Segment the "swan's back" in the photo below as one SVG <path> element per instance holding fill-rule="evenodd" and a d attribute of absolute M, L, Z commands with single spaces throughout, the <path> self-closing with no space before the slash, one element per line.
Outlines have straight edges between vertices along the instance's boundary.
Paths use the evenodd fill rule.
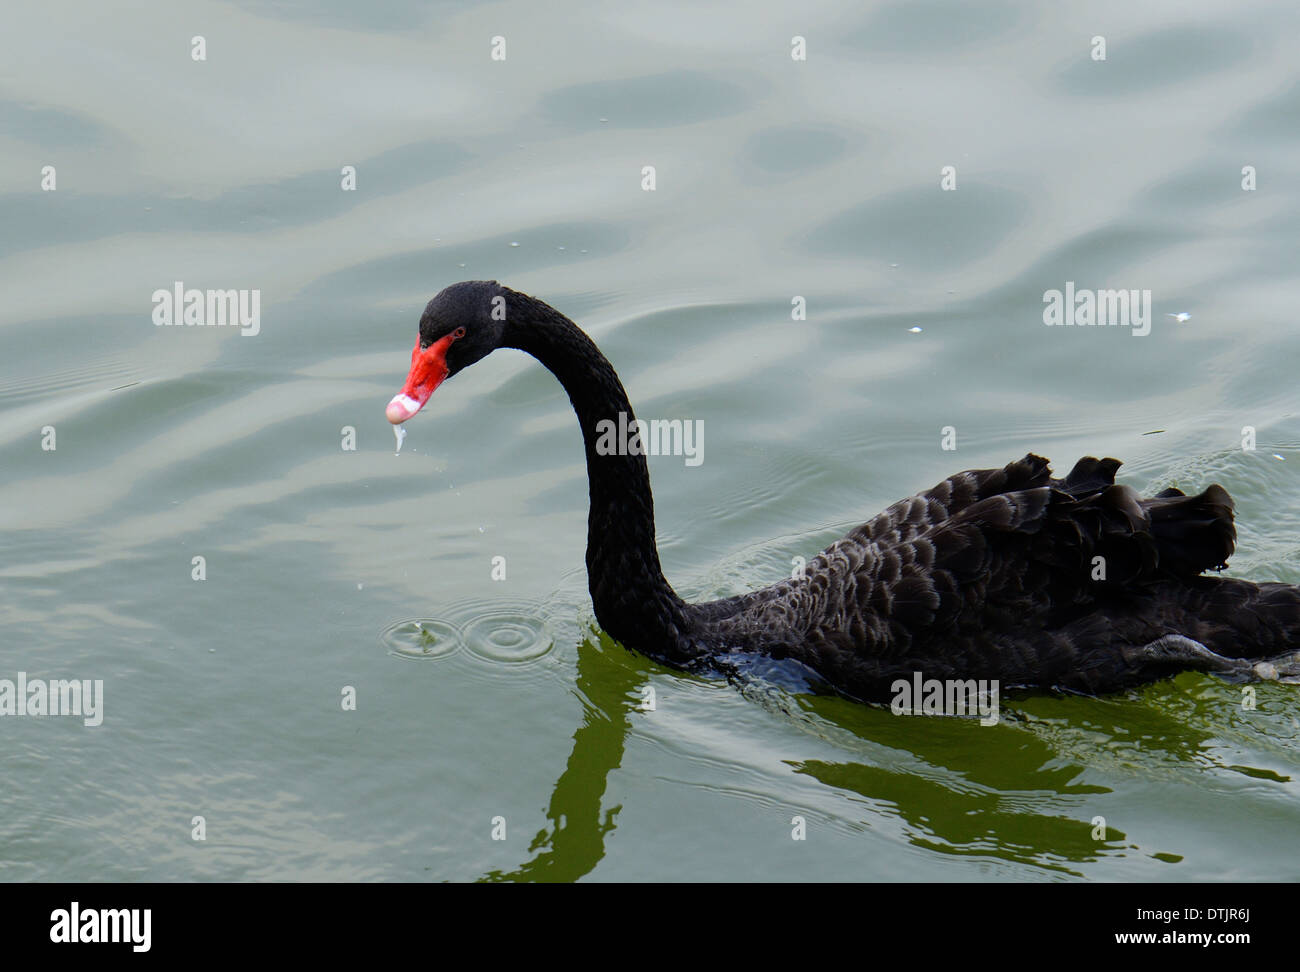
<path fill-rule="evenodd" d="M 1099 693 L 1150 679 L 1149 665 L 1137 665 L 1125 654 L 1171 633 L 1183 634 L 1230 658 L 1248 650 L 1265 655 L 1286 649 L 1300 627 L 1300 598 L 1293 587 L 1199 577 L 1202 571 L 1224 567 L 1235 543 L 1231 497 L 1217 484 L 1192 497 L 1172 489 L 1148 500 L 1113 480 L 1119 461 L 1085 457 L 1064 480 L 1052 479 L 1047 460 L 1032 454 L 1001 469 L 963 472 L 892 506 L 808 562 L 804 575 L 738 598 L 694 606 L 702 638 L 798 658 L 846 694 L 865 699 L 884 699 L 897 678 L 991 678 L 1008 685 L 1044 685 Z M 1242 626 L 1250 629 L 1254 643 L 1242 643 Z"/>

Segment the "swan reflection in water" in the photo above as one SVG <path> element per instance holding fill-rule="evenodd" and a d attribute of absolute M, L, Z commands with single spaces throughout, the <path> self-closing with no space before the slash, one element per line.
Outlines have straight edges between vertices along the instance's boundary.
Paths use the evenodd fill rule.
<path fill-rule="evenodd" d="M 1260 746 L 1259 728 L 1236 723 L 1232 701 L 1235 687 L 1196 672 L 1109 699 L 1021 692 L 1009 702 L 999 726 L 981 727 L 977 719 L 898 717 L 883 705 L 863 706 L 837 696 L 792 692 L 767 680 L 733 674 L 744 707 L 760 707 L 774 718 L 781 745 L 759 754 L 741 730 L 727 731 L 725 713 L 700 758 L 756 776 L 746 789 L 771 791 L 771 773 L 814 780 L 826 788 L 820 793 L 783 785 L 780 792 L 800 794 L 800 806 L 781 799 L 758 811 L 760 820 L 771 810 L 770 846 L 789 841 L 792 814 L 804 816 L 813 840 L 829 831 L 853 843 L 884 841 L 916 852 L 1002 861 L 1017 876 L 1095 877 L 1181 859 L 1175 848 L 1147 846 L 1147 821 L 1132 821 L 1131 792 L 1104 785 L 1125 779 L 1162 788 L 1174 782 L 1203 789 L 1208 770 L 1222 787 L 1289 786 L 1290 778 L 1230 762 L 1235 749 Z M 644 688 L 662 677 L 699 683 L 622 648 L 601 632 L 593 632 L 577 644 L 575 689 L 584 710 L 567 761 L 553 787 L 546 810 L 547 823 L 528 844 L 529 859 L 512 869 L 493 869 L 481 881 L 574 881 L 592 873 L 603 859 L 622 808 L 607 801 L 610 773 L 649 774 L 641 765 L 623 766 L 630 731 L 655 733 L 654 720 L 671 717 L 666 710 L 643 711 Z M 755 846 L 752 826 L 718 832 L 716 840 Z M 711 691 L 705 698 L 680 700 L 672 706 L 715 707 Z M 1288 688 L 1262 687 L 1282 701 Z M 690 787 L 689 773 L 669 785 Z M 1285 727 L 1277 721 L 1275 736 L 1286 739 Z M 1286 719 L 1282 705 L 1270 720 Z M 666 829 L 685 825 L 666 818 Z M 660 804 L 670 813 L 678 800 Z"/>

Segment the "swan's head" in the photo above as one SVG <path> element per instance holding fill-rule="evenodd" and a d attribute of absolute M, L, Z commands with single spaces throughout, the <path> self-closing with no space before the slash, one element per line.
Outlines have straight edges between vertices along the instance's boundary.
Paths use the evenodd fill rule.
<path fill-rule="evenodd" d="M 419 335 L 411 356 L 411 366 L 405 386 L 387 405 L 386 416 L 391 423 L 400 424 L 413 416 L 421 409 L 444 380 L 479 360 L 499 346 L 504 328 L 506 289 L 494 281 L 466 281 L 446 287 L 428 303 L 419 323 Z"/>

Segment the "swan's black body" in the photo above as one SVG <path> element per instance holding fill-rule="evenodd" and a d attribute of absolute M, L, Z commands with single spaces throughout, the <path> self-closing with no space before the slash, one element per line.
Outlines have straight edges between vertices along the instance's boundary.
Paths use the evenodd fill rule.
<path fill-rule="evenodd" d="M 1256 679 L 1300 673 L 1300 587 L 1201 576 L 1224 565 L 1234 548 L 1233 501 L 1217 484 L 1192 497 L 1171 489 L 1147 500 L 1114 480 L 1118 460 L 1082 458 L 1064 480 L 1051 478 L 1047 461 L 1031 454 L 1000 469 L 965 471 L 890 507 L 809 562 L 803 575 L 749 594 L 693 605 L 680 599 L 663 576 L 656 547 L 653 504 L 646 460 L 642 454 L 600 454 L 597 423 L 634 414 L 613 367 L 575 323 L 546 304 L 491 281 L 449 286 L 430 302 L 421 320 L 419 350 L 456 331 L 444 360 L 451 375 L 500 346 L 525 350 L 553 372 L 569 394 L 583 432 L 591 487 L 587 566 L 595 615 L 606 632 L 629 647 L 677 667 L 702 667 L 736 650 L 801 661 L 844 695 L 864 700 L 887 699 L 897 678 L 997 679 L 1004 686 L 1050 687 L 1093 693 L 1112 691 L 1196 667 Z"/>

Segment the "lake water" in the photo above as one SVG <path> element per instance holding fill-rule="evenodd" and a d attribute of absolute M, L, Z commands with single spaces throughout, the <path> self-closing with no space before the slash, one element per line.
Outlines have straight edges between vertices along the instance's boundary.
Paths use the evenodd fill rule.
<path fill-rule="evenodd" d="M 996 466 L 1035 450 L 1066 471 L 1080 454 L 1125 458 L 1121 480 L 1144 490 L 1222 483 L 1236 499 L 1240 542 L 1231 575 L 1300 583 L 1300 472 L 1296 258 L 1300 245 L 1300 7 L 1267 2 L 1074 5 L 936 2 L 763 4 L 159 3 L 126 8 L 54 1 L 6 10 L 0 63 L 0 676 L 103 680 L 102 725 L 71 717 L 0 718 L 0 880 L 1293 880 L 1300 877 L 1300 686 L 1265 684 L 1248 710 L 1239 686 L 1197 673 L 1099 700 L 1023 693 L 1003 701 L 1001 723 L 907 716 L 755 680 L 744 688 L 677 674 L 609 642 L 594 629 L 583 564 L 588 496 L 580 437 L 564 391 L 531 358 L 503 351 L 442 387 L 396 448 L 383 408 L 403 382 L 423 303 L 454 280 L 492 278 L 545 299 L 586 327 L 619 370 L 640 416 L 703 421 L 704 462 L 651 459 L 664 571 L 690 600 L 773 583 L 848 527 L 958 469 Z M 1149 327 L 1045 327 L 1044 293 L 1065 287 L 1151 291 Z M 259 291 L 257 329 L 155 326 L 153 293 L 188 288 Z"/>

